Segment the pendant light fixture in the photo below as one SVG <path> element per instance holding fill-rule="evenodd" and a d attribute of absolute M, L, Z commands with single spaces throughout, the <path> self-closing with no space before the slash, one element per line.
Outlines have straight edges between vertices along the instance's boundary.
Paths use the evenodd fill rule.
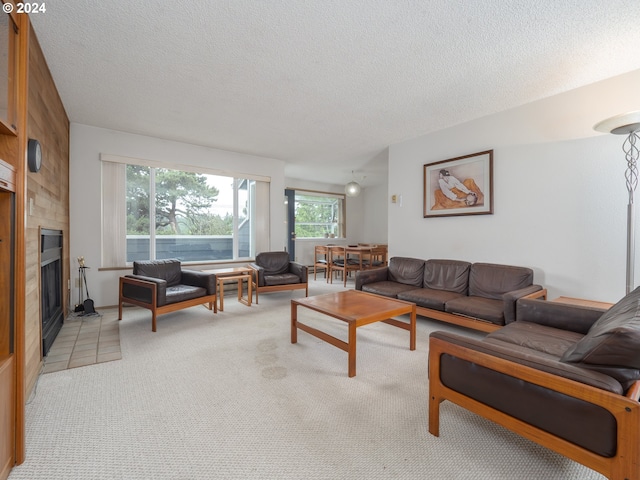
<path fill-rule="evenodd" d="M 361 190 L 361 186 L 356 182 L 354 178 L 351 182 L 347 183 L 345 187 L 345 192 L 347 196 L 352 197 L 356 197 L 360 194 Z M 354 173 L 352 170 L 352 175 L 353 177 Z"/>

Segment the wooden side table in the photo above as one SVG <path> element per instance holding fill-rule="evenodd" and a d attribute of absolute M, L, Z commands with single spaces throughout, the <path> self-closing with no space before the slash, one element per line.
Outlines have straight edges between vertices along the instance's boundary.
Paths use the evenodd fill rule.
<path fill-rule="evenodd" d="M 224 312 L 224 283 L 227 281 L 231 281 L 236 280 L 238 284 L 238 301 L 248 306 L 251 306 L 252 300 L 252 269 L 248 267 L 233 267 L 231 268 L 216 269 L 210 270 L 204 270 L 208 273 L 212 273 L 216 274 L 218 292 L 217 296 L 219 300 L 219 310 Z M 247 298 L 243 298 L 243 281 L 247 281 Z"/>
<path fill-rule="evenodd" d="M 576 298 L 572 297 L 561 296 L 552 300 L 554 302 L 572 305 L 592 307 L 592 308 L 607 309 L 614 305 L 613 303 L 597 301 L 585 299 Z"/>

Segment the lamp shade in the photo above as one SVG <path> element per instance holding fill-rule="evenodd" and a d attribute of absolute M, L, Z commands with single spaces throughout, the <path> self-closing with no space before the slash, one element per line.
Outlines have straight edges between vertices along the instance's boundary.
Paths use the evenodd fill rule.
<path fill-rule="evenodd" d="M 356 182 L 352 181 L 345 185 L 345 192 L 347 196 L 352 197 L 356 197 L 360 194 L 361 190 L 361 186 Z"/>

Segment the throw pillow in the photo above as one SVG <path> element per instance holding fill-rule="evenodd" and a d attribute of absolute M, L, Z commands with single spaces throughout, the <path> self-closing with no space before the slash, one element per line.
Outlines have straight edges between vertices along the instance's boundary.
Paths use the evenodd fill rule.
<path fill-rule="evenodd" d="M 582 363 L 593 365 L 602 365 L 640 369 L 640 286 L 622 299 L 601 316 L 593 325 L 585 336 L 564 353 L 561 360 L 565 362 Z"/>

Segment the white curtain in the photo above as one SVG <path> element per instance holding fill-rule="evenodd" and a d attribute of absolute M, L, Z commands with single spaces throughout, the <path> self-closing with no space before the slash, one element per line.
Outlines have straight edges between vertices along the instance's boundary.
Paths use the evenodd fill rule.
<path fill-rule="evenodd" d="M 255 242 L 255 250 L 254 254 L 266 251 L 270 251 L 270 183 L 261 181 L 256 181 L 255 201 L 256 199 L 255 218 L 256 231 Z"/>
<path fill-rule="evenodd" d="M 126 266 L 126 165 L 122 164 L 102 161 L 102 168 L 102 240 L 102 268 L 121 267 Z"/>

